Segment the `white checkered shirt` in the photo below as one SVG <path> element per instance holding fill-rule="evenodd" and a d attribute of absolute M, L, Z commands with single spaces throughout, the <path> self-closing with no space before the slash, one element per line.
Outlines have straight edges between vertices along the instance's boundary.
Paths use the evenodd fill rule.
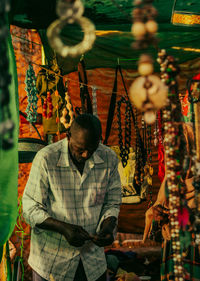
<path fill-rule="evenodd" d="M 53 144 L 47 146 L 38 152 L 33 161 L 31 171 L 29 177 L 23 196 L 23 215 L 27 223 L 29 223 L 32 229 L 31 234 L 31 243 L 29 259 L 29 264 L 39 275 L 48 280 L 51 274 L 56 281 L 72 281 L 80 259 L 81 258 L 88 281 L 93 281 L 99 278 L 106 270 L 106 261 L 103 247 L 99 247 L 90 241 L 85 242 L 83 246 L 78 248 L 70 245 L 67 241 L 64 236 L 58 233 L 41 229 L 35 226 L 49 217 L 51 217 L 64 222 L 82 226 L 87 231 L 91 234 L 98 232 L 101 222 L 106 218 L 110 216 L 118 217 L 121 200 L 121 188 L 120 177 L 118 171 L 118 160 L 114 152 L 109 148 L 101 144 L 91 157 L 86 161 L 82 177 L 70 158 L 68 152 L 68 142 L 66 138 Z"/>

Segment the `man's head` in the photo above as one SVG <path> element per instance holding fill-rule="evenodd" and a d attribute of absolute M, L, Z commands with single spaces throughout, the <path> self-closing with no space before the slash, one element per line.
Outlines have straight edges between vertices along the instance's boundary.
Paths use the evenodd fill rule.
<path fill-rule="evenodd" d="M 75 161 L 79 163 L 83 163 L 92 156 L 92 155 L 97 148 L 99 144 L 101 137 L 102 130 L 101 128 L 101 124 L 99 120 L 96 116 L 89 114 L 81 114 L 83 115 L 79 115 L 74 119 L 70 128 L 70 133 L 68 138 L 69 142 L 69 147 L 71 154 Z"/>

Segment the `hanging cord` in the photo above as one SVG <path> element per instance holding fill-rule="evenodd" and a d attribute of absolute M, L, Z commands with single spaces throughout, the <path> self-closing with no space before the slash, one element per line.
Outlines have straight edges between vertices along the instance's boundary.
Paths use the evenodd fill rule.
<path fill-rule="evenodd" d="M 92 89 L 95 86 L 93 85 L 88 84 L 81 82 L 80 82 L 77 80 L 76 80 L 66 77 L 67 75 L 68 74 L 64 75 L 59 74 L 52 70 L 46 67 L 41 65 L 34 62 L 30 62 L 33 64 L 41 68 L 42 69 L 46 70 L 44 71 L 48 71 L 48 72 L 53 74 L 59 77 L 64 78 L 68 81 L 70 81 L 76 83 L 80 85 L 86 86 Z M 115 91 L 113 92 L 119 95 L 120 96 L 124 96 L 119 92 Z M 101 94 L 103 94 L 102 92 Z"/>
<path fill-rule="evenodd" d="M 131 105 L 130 106 L 130 111 L 133 121 L 133 123 L 135 127 L 137 137 L 140 144 L 140 147 L 142 155 L 143 166 L 145 165 L 145 161 L 146 161 L 144 145 L 142 138 L 140 134 L 138 126 L 136 126 L 136 123 L 134 113 Z M 124 88 L 125 89 L 126 97 L 130 104 L 131 104 L 130 102 L 130 101 L 127 89 L 125 83 L 121 68 L 121 66 L 119 66 L 119 70 L 121 77 Z"/>
<path fill-rule="evenodd" d="M 107 145 L 112 125 L 114 114 L 116 103 L 117 84 L 117 76 L 119 68 L 119 65 L 117 65 L 115 71 L 115 77 L 113 89 L 110 102 L 108 114 L 106 128 L 105 138 L 103 143 L 106 145 Z"/>
<path fill-rule="evenodd" d="M 126 167 L 129 157 L 130 148 L 131 142 L 131 109 L 130 111 L 131 105 L 128 100 L 126 100 L 123 96 L 117 103 L 117 111 L 118 123 L 118 127 L 119 135 L 118 133 L 119 139 L 120 155 L 123 168 L 124 167 Z M 121 105 L 123 102 L 126 106 L 125 111 L 125 139 L 123 144 L 123 141 L 122 131 L 121 118 L 121 110 L 120 112 Z"/>

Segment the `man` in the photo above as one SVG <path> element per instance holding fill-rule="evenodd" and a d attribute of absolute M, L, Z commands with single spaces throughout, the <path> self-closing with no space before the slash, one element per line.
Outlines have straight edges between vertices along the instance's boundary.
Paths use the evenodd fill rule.
<path fill-rule="evenodd" d="M 32 227 L 29 263 L 33 270 L 33 280 L 37 281 L 50 280 L 51 275 L 55 281 L 102 281 L 106 280 L 106 261 L 103 247 L 112 243 L 114 239 L 113 234 L 116 225 L 121 199 L 121 188 L 120 177 L 118 171 L 118 159 L 113 151 L 100 143 L 101 135 L 101 124 L 98 118 L 89 114 L 84 114 L 78 116 L 72 123 L 69 134 L 67 138 L 47 146 L 38 152 L 33 161 L 29 178 L 23 196 L 23 215 L 27 222 Z"/>

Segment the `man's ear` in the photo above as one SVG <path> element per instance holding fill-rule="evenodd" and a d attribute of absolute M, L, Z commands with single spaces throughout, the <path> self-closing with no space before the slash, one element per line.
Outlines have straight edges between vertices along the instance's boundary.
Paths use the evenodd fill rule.
<path fill-rule="evenodd" d="M 69 128 L 66 132 L 66 136 L 68 140 L 69 141 L 71 137 L 71 133 Z"/>

